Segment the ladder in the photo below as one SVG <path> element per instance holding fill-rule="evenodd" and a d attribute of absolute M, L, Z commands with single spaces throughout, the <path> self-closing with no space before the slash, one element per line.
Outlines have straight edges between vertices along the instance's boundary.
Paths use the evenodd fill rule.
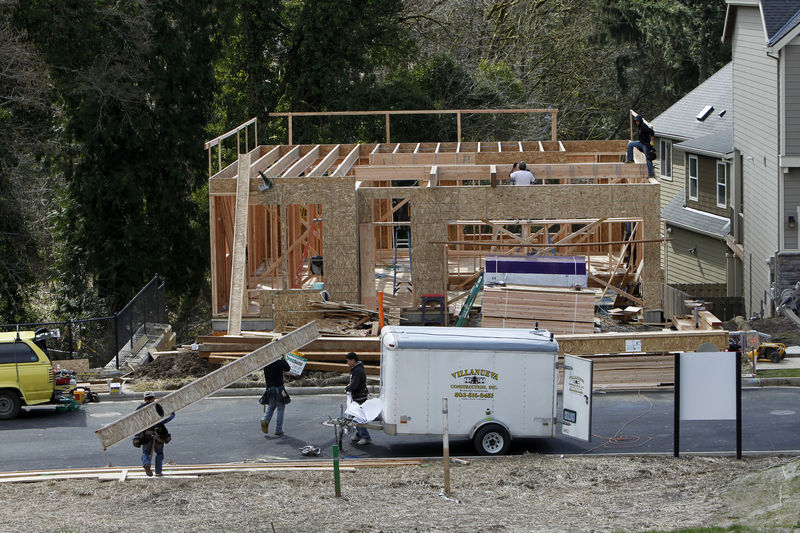
<path fill-rule="evenodd" d="M 462 327 L 465 325 L 477 295 L 482 289 L 484 277 L 484 273 L 481 272 L 470 292 L 459 314 L 455 327 Z"/>
<path fill-rule="evenodd" d="M 396 295 L 398 290 L 405 288 L 412 292 L 412 279 L 411 236 L 411 229 L 410 225 L 402 225 L 400 226 L 394 226 L 394 232 L 393 236 L 394 244 L 393 282 L 393 295 Z M 398 256 L 398 250 L 402 248 L 408 251 L 407 260 Z M 402 279 L 398 280 L 398 271 L 408 272 L 408 280 Z M 407 236 L 404 238 L 399 237 L 401 228 L 407 228 Z"/>

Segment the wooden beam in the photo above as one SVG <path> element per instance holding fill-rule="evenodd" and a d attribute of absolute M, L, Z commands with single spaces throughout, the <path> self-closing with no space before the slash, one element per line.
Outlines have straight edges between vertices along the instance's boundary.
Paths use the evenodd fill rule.
<path fill-rule="evenodd" d="M 320 336 L 316 322 L 312 322 L 292 332 L 209 374 L 154 402 L 123 417 L 116 421 L 102 427 L 96 431 L 101 443 L 105 449 L 125 439 L 154 425 L 164 418 L 156 412 L 156 406 L 160 405 L 163 409 L 164 414 L 177 411 L 196 402 L 281 358 L 287 353 L 301 348 Z"/>
<path fill-rule="evenodd" d="M 233 240 L 231 276 L 227 329 L 230 334 L 237 335 L 241 332 L 242 315 L 247 301 L 245 271 L 247 229 L 248 225 L 249 187 L 250 154 L 240 154 L 239 159 L 239 171 L 238 175 Z"/>
<path fill-rule="evenodd" d="M 360 152 L 360 145 L 356 145 L 345 158 L 343 161 L 332 174 L 333 177 L 341 177 L 347 175 L 351 168 L 358 160 Z"/>
<path fill-rule="evenodd" d="M 334 148 L 329 151 L 327 155 L 325 155 L 321 162 L 314 167 L 314 168 L 306 175 L 310 177 L 317 176 L 321 176 L 332 166 L 334 162 L 338 159 L 341 145 L 337 144 Z"/>
<path fill-rule="evenodd" d="M 316 145 L 305 155 L 301 157 L 284 172 L 281 177 L 290 178 L 298 177 L 315 162 L 319 158 L 320 146 Z"/>
<path fill-rule="evenodd" d="M 272 177 L 281 177 L 282 173 L 294 163 L 298 159 L 300 152 L 300 146 L 295 146 L 276 162 L 268 168 L 266 174 Z"/>
<path fill-rule="evenodd" d="M 609 288 L 620 295 L 625 297 L 641 306 L 645 306 L 643 300 L 632 295 L 626 292 L 621 289 L 614 287 L 609 287 L 610 283 L 599 278 L 595 276 L 588 272 L 588 278 L 600 284 L 605 287 Z"/>
<path fill-rule="evenodd" d="M 604 217 L 593 221 L 587 225 L 580 229 L 561 239 L 554 244 L 563 244 L 567 241 L 569 241 L 577 236 L 584 234 L 592 230 L 607 220 L 607 217 Z M 542 255 L 548 252 L 550 250 L 548 248 L 544 248 L 538 251 L 536 255 Z"/>
<path fill-rule="evenodd" d="M 492 240 L 477 240 L 473 241 L 467 240 L 439 241 L 428 241 L 430 244 L 453 245 L 457 244 L 464 245 L 487 246 L 492 247 L 496 246 L 507 247 L 526 247 L 530 248 L 551 247 L 579 247 L 622 244 L 627 243 L 646 243 L 670 241 L 673 238 L 663 238 L 659 239 L 643 239 L 631 241 L 610 241 L 577 243 L 569 243 L 553 244 L 539 243 L 511 242 Z"/>

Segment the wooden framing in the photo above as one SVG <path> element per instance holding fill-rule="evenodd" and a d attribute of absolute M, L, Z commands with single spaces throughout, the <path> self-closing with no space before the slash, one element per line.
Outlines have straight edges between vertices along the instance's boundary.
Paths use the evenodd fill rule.
<path fill-rule="evenodd" d="M 413 300 L 423 293 L 441 293 L 444 287 L 465 289 L 485 254 L 527 253 L 531 249 L 544 253 L 590 255 L 592 265 L 603 265 L 603 272 L 594 271 L 595 283 L 614 289 L 644 307 L 657 308 L 661 306 L 659 183 L 647 178 L 644 164 L 619 164 L 627 141 L 530 141 L 343 144 L 258 146 L 249 152 L 249 171 L 230 164 L 209 178 L 213 317 L 228 315 L 233 254 L 237 175 L 249 174 L 249 198 L 243 316 L 273 317 L 274 294 L 293 289 L 310 289 L 313 282 L 321 281 L 333 300 L 376 306 L 375 268 L 393 261 L 392 226 L 409 225 L 412 246 Z M 536 186 L 520 187 L 505 184 L 513 161 L 526 160 L 538 179 Z M 448 266 L 456 258 L 474 262 L 475 267 L 453 277 Z M 310 273 L 309 258 L 323 255 L 323 276 Z M 410 220 L 397 220 L 399 211 L 410 207 Z M 635 234 L 625 237 L 624 224 L 635 226 Z M 467 231 L 470 225 L 482 227 L 478 233 Z M 634 260 L 626 259 L 628 247 Z M 640 289 L 626 288 L 634 282 Z"/>

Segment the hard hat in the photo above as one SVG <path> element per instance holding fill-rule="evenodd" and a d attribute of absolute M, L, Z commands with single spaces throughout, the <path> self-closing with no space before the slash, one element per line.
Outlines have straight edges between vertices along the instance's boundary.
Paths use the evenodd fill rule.
<path fill-rule="evenodd" d="M 152 391 L 148 391 L 144 393 L 143 398 L 145 400 L 149 398 L 155 398 L 155 393 Z"/>
<path fill-rule="evenodd" d="M 526 170 L 527 166 L 525 162 L 523 161 L 521 161 L 518 166 L 520 170 Z"/>

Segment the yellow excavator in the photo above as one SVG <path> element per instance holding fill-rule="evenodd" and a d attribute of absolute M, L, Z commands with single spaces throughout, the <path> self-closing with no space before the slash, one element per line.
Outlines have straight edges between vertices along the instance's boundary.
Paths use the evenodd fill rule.
<path fill-rule="evenodd" d="M 782 343 L 763 343 L 763 342 L 752 351 L 746 352 L 751 362 L 756 356 L 758 361 L 768 361 L 774 363 L 778 363 L 785 357 L 786 351 L 786 346 Z"/>

